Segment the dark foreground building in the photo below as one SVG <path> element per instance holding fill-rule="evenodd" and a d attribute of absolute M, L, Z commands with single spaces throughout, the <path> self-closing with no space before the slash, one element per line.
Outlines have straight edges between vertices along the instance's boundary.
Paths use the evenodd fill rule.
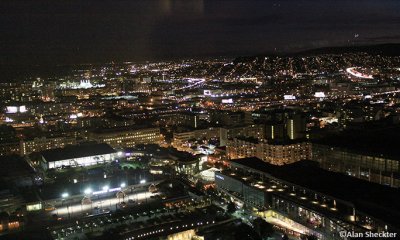
<path fill-rule="evenodd" d="M 338 173 L 332 172 L 319 168 L 316 162 L 304 161 L 282 166 L 277 166 L 266 163 L 256 158 L 246 158 L 231 161 L 230 169 L 216 174 L 216 184 L 219 190 L 231 196 L 234 201 L 248 207 L 257 209 L 259 215 L 281 226 L 303 234 L 312 234 L 324 239 L 341 239 L 339 235 L 340 231 L 347 231 L 364 232 L 368 231 L 377 232 L 383 231 L 388 232 L 399 232 L 400 220 L 400 206 L 397 201 L 400 197 L 400 192 L 396 189 L 374 183 L 370 183 Z"/>

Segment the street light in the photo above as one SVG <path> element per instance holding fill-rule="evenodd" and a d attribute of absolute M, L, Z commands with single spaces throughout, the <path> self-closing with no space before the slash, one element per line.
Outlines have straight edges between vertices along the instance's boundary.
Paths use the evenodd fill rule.
<path fill-rule="evenodd" d="M 65 198 L 69 197 L 69 195 L 66 191 L 64 194 L 63 192 L 61 196 L 63 197 L 61 198 Z"/>
<path fill-rule="evenodd" d="M 126 184 L 125 183 L 121 183 L 120 187 L 122 188 L 126 187 Z"/>
<path fill-rule="evenodd" d="M 147 182 L 145 181 L 147 180 L 143 179 L 141 181 L 140 179 L 140 184 L 143 184 Z"/>
<path fill-rule="evenodd" d="M 103 191 L 108 191 L 109 190 L 109 186 L 105 185 L 107 186 L 105 186 L 101 189 L 103 189 Z"/>
<path fill-rule="evenodd" d="M 84 193 L 87 194 L 87 195 L 92 193 L 92 189 L 90 188 L 88 188 L 84 190 Z"/>

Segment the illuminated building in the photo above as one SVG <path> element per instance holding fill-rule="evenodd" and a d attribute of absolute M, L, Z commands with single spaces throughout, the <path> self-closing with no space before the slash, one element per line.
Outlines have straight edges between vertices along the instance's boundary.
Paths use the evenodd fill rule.
<path fill-rule="evenodd" d="M 217 139 L 220 137 L 220 128 L 208 128 L 204 129 L 198 129 L 191 131 L 174 132 L 173 135 L 173 146 L 174 146 L 178 148 L 183 147 L 189 144 L 187 143 L 191 140 L 198 140 L 207 139 L 207 140 L 212 138 Z"/>
<path fill-rule="evenodd" d="M 26 82 L 6 83 L 0 83 L 0 99 L 7 99 L 7 103 L 9 101 L 23 102 L 27 102 L 41 99 L 40 92 L 37 90 L 33 89 L 33 85 L 31 81 L 24 81 Z"/>
<path fill-rule="evenodd" d="M 267 139 L 271 141 L 280 142 L 291 141 L 300 139 L 304 139 L 306 136 L 306 120 L 304 115 L 288 109 L 273 109 L 275 110 L 268 111 L 264 113 L 258 113 L 252 114 L 257 116 L 261 122 L 265 122 L 265 134 Z"/>
<path fill-rule="evenodd" d="M 113 148 L 108 145 L 103 143 L 104 144 L 94 144 L 82 145 L 68 146 L 64 148 L 53 149 L 40 152 L 41 158 L 41 166 L 45 169 L 49 169 L 71 167 L 89 166 L 98 164 L 103 163 L 111 162 L 117 158 L 118 154 Z"/>
<path fill-rule="evenodd" d="M 339 231 L 351 231 L 362 232 L 370 230 L 376 232 L 383 231 L 398 232 L 400 210 L 399 206 L 393 206 L 398 198 L 398 193 L 394 189 L 358 180 L 342 174 L 330 172 L 319 168 L 316 163 L 309 161 L 302 161 L 282 166 L 271 165 L 256 158 L 244 158 L 230 161 L 230 169 L 215 173 L 215 180 L 218 190 L 232 198 L 239 204 L 244 204 L 256 209 L 256 213 L 260 216 L 282 228 L 292 230 L 300 234 L 313 235 L 323 239 L 340 239 Z M 372 192 L 378 197 L 373 198 L 369 197 Z"/>
<path fill-rule="evenodd" d="M 92 84 L 90 80 L 88 79 L 82 79 L 84 80 L 80 80 L 79 84 L 76 82 L 70 82 L 68 81 L 64 83 L 61 83 L 59 86 L 60 89 L 84 89 L 97 88 L 101 88 L 106 86 L 103 84 Z"/>
<path fill-rule="evenodd" d="M 195 157 L 192 158 L 184 159 L 177 159 L 175 162 L 175 172 L 179 175 L 187 175 L 192 176 L 200 172 L 200 159 Z"/>
<path fill-rule="evenodd" d="M 232 139 L 238 136 L 243 136 L 250 137 L 258 139 L 264 139 L 265 137 L 265 126 L 262 124 L 253 124 L 251 125 L 240 126 L 232 127 L 225 127 L 221 128 L 220 133 L 220 146 L 225 146 L 228 140 L 228 139 Z"/>
<path fill-rule="evenodd" d="M 266 162 L 277 165 L 281 165 L 291 163 L 302 160 L 306 160 L 311 159 L 311 144 L 306 142 L 291 143 L 283 144 L 279 144 L 271 143 L 253 138 L 238 137 L 228 141 L 227 146 L 227 155 L 229 159 L 256 157 Z"/>
<path fill-rule="evenodd" d="M 212 122 L 213 122 L 219 125 L 228 126 L 240 126 L 252 124 L 253 122 L 250 112 L 243 112 L 223 111 L 215 111 L 210 114 L 211 123 Z"/>
<path fill-rule="evenodd" d="M 400 187 L 400 161 L 394 157 L 389 157 L 372 154 L 369 152 L 352 150 L 348 148 L 339 147 L 328 145 L 312 143 L 313 154 L 312 159 L 320 164 L 320 167 L 331 171 L 343 173 L 353 177 L 359 178 L 364 180 L 394 187 Z"/>
<path fill-rule="evenodd" d="M 228 140 L 226 148 L 228 159 L 245 158 L 251 157 L 255 157 L 257 154 L 257 147 L 258 147 L 260 143 L 258 139 L 252 138 L 246 137 L 248 138 L 242 137 L 236 137 L 236 138 L 229 140 Z"/>
<path fill-rule="evenodd" d="M 129 128 L 116 128 L 104 129 L 96 131 L 90 133 L 89 138 L 92 140 L 108 144 L 115 148 L 132 147 L 138 144 L 159 144 L 162 139 L 159 128 L 142 128 L 134 129 L 127 127 Z"/>
<path fill-rule="evenodd" d="M 19 154 L 19 143 L 17 142 L 11 142 L 7 143 L 3 142 L 5 143 L 0 143 L 0 156 L 10 155 L 15 154 Z"/>
<path fill-rule="evenodd" d="M 22 218 L 15 216 L 9 216 L 6 212 L 2 212 L 1 214 L 0 212 L 0 233 L 3 232 L 13 231 L 17 230 L 24 225 L 23 221 L 22 220 L 21 222 Z"/>
<path fill-rule="evenodd" d="M 287 144 L 282 145 L 274 144 L 265 144 L 263 143 L 258 146 L 256 156 L 263 160 L 272 164 L 279 165 L 291 163 L 296 162 L 302 160 L 306 160 L 311 159 L 311 144 L 306 142 L 301 142 L 297 143 Z"/>
<path fill-rule="evenodd" d="M 19 139 L 17 138 L 15 129 L 11 126 L 5 125 L 0 125 L 0 156 L 2 156 L 14 154 L 18 154 L 16 151 Z"/>
<path fill-rule="evenodd" d="M 183 126 L 193 128 L 197 128 L 199 124 L 200 118 L 199 114 L 194 113 L 190 112 L 174 112 L 176 113 L 171 113 L 159 115 L 158 120 L 162 125 L 171 126 Z"/>
<path fill-rule="evenodd" d="M 49 138 L 43 137 L 41 138 L 35 138 L 31 140 L 22 140 L 20 143 L 20 153 L 21 155 L 25 155 L 29 154 L 33 152 L 37 152 L 58 148 L 62 148 L 68 145 L 74 145 L 76 144 L 76 140 L 75 138 L 63 137 L 59 137 Z"/>

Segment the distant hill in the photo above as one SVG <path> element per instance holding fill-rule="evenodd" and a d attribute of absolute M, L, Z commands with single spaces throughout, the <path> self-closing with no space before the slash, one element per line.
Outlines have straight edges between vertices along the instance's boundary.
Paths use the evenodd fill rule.
<path fill-rule="evenodd" d="M 318 48 L 306 50 L 295 52 L 284 52 L 264 53 L 251 56 L 242 56 L 236 57 L 233 61 L 234 63 L 249 62 L 268 56 L 269 57 L 297 57 L 318 55 L 333 54 L 358 53 L 364 52 L 371 55 L 396 56 L 400 56 L 400 43 L 391 43 L 389 44 L 370 45 L 350 46 L 342 46 L 330 47 Z"/>
<path fill-rule="evenodd" d="M 344 46 L 320 48 L 303 51 L 292 54 L 287 54 L 289 55 L 300 56 L 305 55 L 305 56 L 309 55 L 332 54 L 351 53 L 364 52 L 375 55 L 394 56 L 400 56 L 400 43 L 396 44 L 391 44 L 368 45 L 360 46 Z"/>

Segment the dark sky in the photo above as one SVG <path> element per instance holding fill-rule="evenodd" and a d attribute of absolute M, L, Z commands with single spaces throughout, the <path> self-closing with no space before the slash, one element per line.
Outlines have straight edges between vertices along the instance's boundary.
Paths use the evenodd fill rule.
<path fill-rule="evenodd" d="M 251 55 L 276 51 L 283 52 L 328 46 L 394 42 L 400 42 L 400 0 L 176 0 L 15 0 L 0 0 L 0 65 L 23 64 L 79 63 L 129 60 L 133 61 L 165 59 L 196 56 L 200 57 L 224 55 Z"/>

